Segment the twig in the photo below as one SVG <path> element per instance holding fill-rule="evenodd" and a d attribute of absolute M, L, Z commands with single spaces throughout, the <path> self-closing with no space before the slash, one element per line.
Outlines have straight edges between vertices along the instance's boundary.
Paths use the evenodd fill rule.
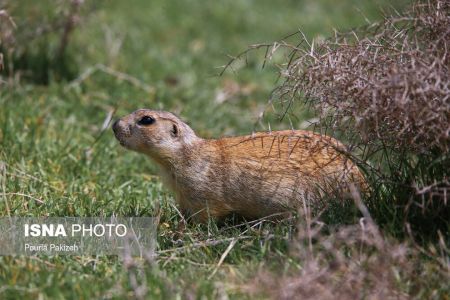
<path fill-rule="evenodd" d="M 87 68 L 81 75 L 70 83 L 67 87 L 67 89 L 71 89 L 76 87 L 80 85 L 84 81 L 94 74 L 95 72 L 100 71 L 116 78 L 119 80 L 125 81 L 149 93 L 153 93 L 155 89 L 151 86 L 143 82 L 137 78 L 125 73 L 117 71 L 113 69 L 102 64 L 97 64 L 92 67 Z"/>
<path fill-rule="evenodd" d="M 0 180 L 2 191 L 3 198 L 5 202 L 6 209 L 6 213 L 8 217 L 11 217 L 10 210 L 10 208 L 7 197 L 6 196 L 6 165 L 5 163 L 0 161 Z"/>
<path fill-rule="evenodd" d="M 69 37 L 76 25 L 79 17 L 78 15 L 80 7 L 84 0 L 72 0 L 71 3 L 71 7 L 69 12 L 65 23 L 63 32 L 61 36 L 60 42 L 57 54 L 57 57 L 61 59 L 64 55 L 69 41 Z"/>
<path fill-rule="evenodd" d="M 19 193 L 3 193 L 3 195 L 14 195 L 26 197 L 31 199 L 39 203 L 40 204 L 44 204 L 45 202 L 43 200 L 39 199 L 27 194 Z"/>
<path fill-rule="evenodd" d="M 103 136 L 105 132 L 108 128 L 114 114 L 116 110 L 116 108 L 113 108 L 108 111 L 107 115 L 104 120 L 99 134 L 91 145 L 85 152 L 88 155 L 90 155 L 94 147 L 97 143 Z"/>
<path fill-rule="evenodd" d="M 20 173 L 18 174 L 6 171 L 6 173 L 7 175 L 30 180 L 34 180 L 54 190 L 60 191 L 64 191 L 63 189 L 55 187 L 44 181 L 43 180 L 31 175 L 24 172 L 17 168 L 11 166 L 4 162 L 3 163 L 4 165 L 9 167 L 9 168 L 14 170 L 14 172 Z"/>
<path fill-rule="evenodd" d="M 176 252 L 180 252 L 189 249 L 204 247 L 213 246 L 228 242 L 230 242 L 233 240 L 244 240 L 253 238 L 255 237 L 249 236 L 242 236 L 240 237 L 229 238 L 218 240 L 209 240 L 193 243 L 189 245 L 176 248 L 167 249 L 165 250 L 161 250 L 157 251 L 157 255 L 162 254 Z M 270 239 L 273 236 L 269 236 Z"/>
<path fill-rule="evenodd" d="M 217 265 L 214 270 L 208 278 L 209 281 L 214 275 L 215 275 L 219 268 L 222 264 L 224 260 L 235 245 L 237 243 L 238 239 L 236 238 L 234 238 L 230 243 L 226 250 L 223 253 Z"/>

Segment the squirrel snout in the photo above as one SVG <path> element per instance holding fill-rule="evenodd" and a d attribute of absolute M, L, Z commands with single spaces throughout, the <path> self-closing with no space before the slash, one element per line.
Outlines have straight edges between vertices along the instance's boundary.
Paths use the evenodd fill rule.
<path fill-rule="evenodd" d="M 118 119 L 113 123 L 112 128 L 114 133 L 118 133 L 117 132 L 119 129 L 118 124 L 120 121 L 120 119 Z"/>
<path fill-rule="evenodd" d="M 130 128 L 131 127 L 127 126 L 126 122 L 121 119 L 117 119 L 111 126 L 113 131 L 116 138 L 123 146 L 126 141 L 126 139 L 130 137 Z"/>

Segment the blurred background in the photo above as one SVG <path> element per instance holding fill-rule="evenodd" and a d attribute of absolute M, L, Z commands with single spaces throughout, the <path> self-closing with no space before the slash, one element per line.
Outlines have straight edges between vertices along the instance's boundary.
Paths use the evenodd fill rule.
<path fill-rule="evenodd" d="M 94 126 L 103 120 L 105 112 L 111 107 L 118 108 L 117 114 L 121 115 L 142 107 L 168 110 L 179 114 L 204 136 L 251 132 L 259 114 L 265 109 L 271 91 L 277 86 L 277 63 L 286 63 L 285 57 L 275 57 L 272 63 L 262 69 L 264 50 L 252 53 L 240 64 L 236 64 L 222 76 L 217 76 L 229 59 L 253 44 L 273 42 L 300 30 L 309 39 L 322 39 L 333 35 L 333 30 L 346 30 L 381 18 L 382 10 L 400 9 L 407 1 L 332 0 L 312 1 L 226 1 L 214 2 L 192 1 L 95 1 L 87 0 L 57 1 L 1 0 L 0 7 L 4 12 L 2 19 L 2 49 L 5 69 L 2 73 L 3 80 L 12 80 L 22 86 L 33 87 L 34 97 L 43 97 L 41 106 L 32 109 L 50 110 L 48 106 L 62 101 L 67 108 L 66 114 Z M 271 121 L 271 127 L 284 127 L 269 117 L 257 129 L 267 129 L 267 122 Z M 125 74 L 117 76 L 104 71 L 117 71 Z M 103 71 L 95 69 L 98 64 L 109 69 Z M 136 82 L 122 80 L 129 74 Z M 55 91 L 64 86 L 64 91 Z M 300 120 L 293 125 L 302 125 Z M 75 80 L 76 84 L 66 87 Z"/>

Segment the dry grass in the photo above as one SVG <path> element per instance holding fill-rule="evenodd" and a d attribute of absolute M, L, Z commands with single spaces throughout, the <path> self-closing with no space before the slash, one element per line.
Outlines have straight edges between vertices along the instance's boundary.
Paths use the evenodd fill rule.
<path fill-rule="evenodd" d="M 300 234 L 292 244 L 292 255 L 297 258 L 301 266 L 296 269 L 290 269 L 287 273 L 275 275 L 266 271 L 261 271 L 247 287 L 248 292 L 255 294 L 264 294 L 276 299 L 397 299 L 441 297 L 445 295 L 445 281 L 450 279 L 450 264 L 444 259 L 449 254 L 448 249 L 440 248 L 446 256 L 439 257 L 433 264 L 424 263 L 419 251 L 413 246 L 384 238 L 379 232 L 376 226 L 362 218 L 360 224 L 341 228 L 331 234 L 324 234 L 319 230 L 315 230 L 318 226 L 313 224 L 311 228 L 314 233 L 312 237 L 306 233 L 310 230 L 299 230 Z"/>
<path fill-rule="evenodd" d="M 437 148 L 448 152 L 450 143 L 450 74 L 449 70 L 450 58 L 450 3 L 446 1 L 432 1 L 428 3 L 417 2 L 411 10 L 399 15 L 388 17 L 380 24 L 372 24 L 361 30 L 343 34 L 336 33 L 335 38 L 312 46 L 306 51 L 298 50 L 291 57 L 292 61 L 283 74 L 286 80 L 281 89 L 283 97 L 293 98 L 300 94 L 308 99 L 319 112 L 323 120 L 332 117 L 331 129 L 344 130 L 348 128 L 354 130 L 360 140 L 369 145 L 378 145 L 382 143 L 387 147 L 395 149 L 406 147 L 411 151 L 420 152 L 429 151 Z"/>
<path fill-rule="evenodd" d="M 402 242 L 384 235 L 374 222 L 367 208 L 354 189 L 353 198 L 362 215 L 357 224 L 333 228 L 328 226 L 317 217 L 313 218 L 308 208 L 300 212 L 296 235 L 290 243 L 290 254 L 292 259 L 298 263 L 297 267 L 287 267 L 287 272 L 275 274 L 263 269 L 244 289 L 254 295 L 267 295 L 274 299 L 424 299 L 447 297 L 449 290 L 448 282 L 450 278 L 450 251 L 444 237 L 439 235 L 439 242 L 424 249 L 410 240 Z"/>

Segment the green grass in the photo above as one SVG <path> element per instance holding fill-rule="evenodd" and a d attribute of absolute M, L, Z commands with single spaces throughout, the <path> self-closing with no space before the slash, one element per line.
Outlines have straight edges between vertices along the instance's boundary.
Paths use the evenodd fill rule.
<path fill-rule="evenodd" d="M 364 24 L 364 18 L 359 9 L 370 19 L 379 18 L 378 4 L 368 1 L 291 1 L 140 1 L 98 1 L 93 11 L 76 30 L 70 41 L 68 55 L 78 74 L 98 63 L 128 74 L 152 86 L 154 91 L 150 92 L 101 72 L 96 73 L 75 87 L 70 89 L 67 80 L 54 80 L 50 71 L 48 85 L 41 85 L 24 80 L 10 88 L 3 86 L 0 92 L 0 160 L 3 170 L 1 177 L 0 216 L 144 216 L 153 216 L 158 202 L 162 212 L 158 235 L 158 257 L 154 263 L 143 268 L 149 298 L 205 297 L 213 299 L 224 295 L 232 298 L 249 297 L 240 287 L 260 269 L 276 270 L 299 267 L 298 262 L 288 254 L 289 241 L 293 228 L 287 224 L 234 228 L 190 224 L 182 234 L 177 233 L 179 221 L 173 198 L 154 175 L 156 170 L 150 161 L 143 156 L 120 149 L 110 129 L 102 132 L 102 125 L 110 110 L 117 109 L 116 116 L 120 116 L 142 107 L 170 110 L 180 114 L 201 135 L 207 137 L 251 132 L 258 115 L 264 109 L 271 91 L 276 85 L 277 72 L 274 67 L 261 68 L 261 56 L 251 56 L 247 66 L 218 78 L 219 67 L 229 62 L 226 54 L 235 55 L 252 43 L 271 42 L 300 29 L 309 37 L 327 36 L 334 28 L 345 29 Z M 66 298 L 71 299 L 114 298 L 133 298 L 133 291 L 129 281 L 129 272 L 117 257 L 0 257 L 0 299 Z M 21 30 L 21 17 L 52 14 L 54 10 L 50 3 L 40 5 L 14 5 L 18 15 L 14 17 Z M 227 82 L 232 82 L 252 92 L 239 93 L 222 103 L 214 100 Z M 216 274 L 212 276 L 222 254 L 230 243 L 230 238 L 242 237 L 235 245 Z M 270 114 L 256 129 L 265 130 L 269 121 L 273 129 L 286 128 L 288 122 L 280 123 Z M 176 249 L 181 246 L 194 245 L 207 240 L 219 241 L 217 245 L 206 245 Z M 300 120 L 294 120 L 294 127 L 299 127 L 307 113 L 300 113 Z M 122 43 L 116 54 L 111 50 L 120 39 Z M 57 42 L 49 39 L 49 52 Z M 387 7 L 388 1 L 380 1 L 380 6 Z"/>

